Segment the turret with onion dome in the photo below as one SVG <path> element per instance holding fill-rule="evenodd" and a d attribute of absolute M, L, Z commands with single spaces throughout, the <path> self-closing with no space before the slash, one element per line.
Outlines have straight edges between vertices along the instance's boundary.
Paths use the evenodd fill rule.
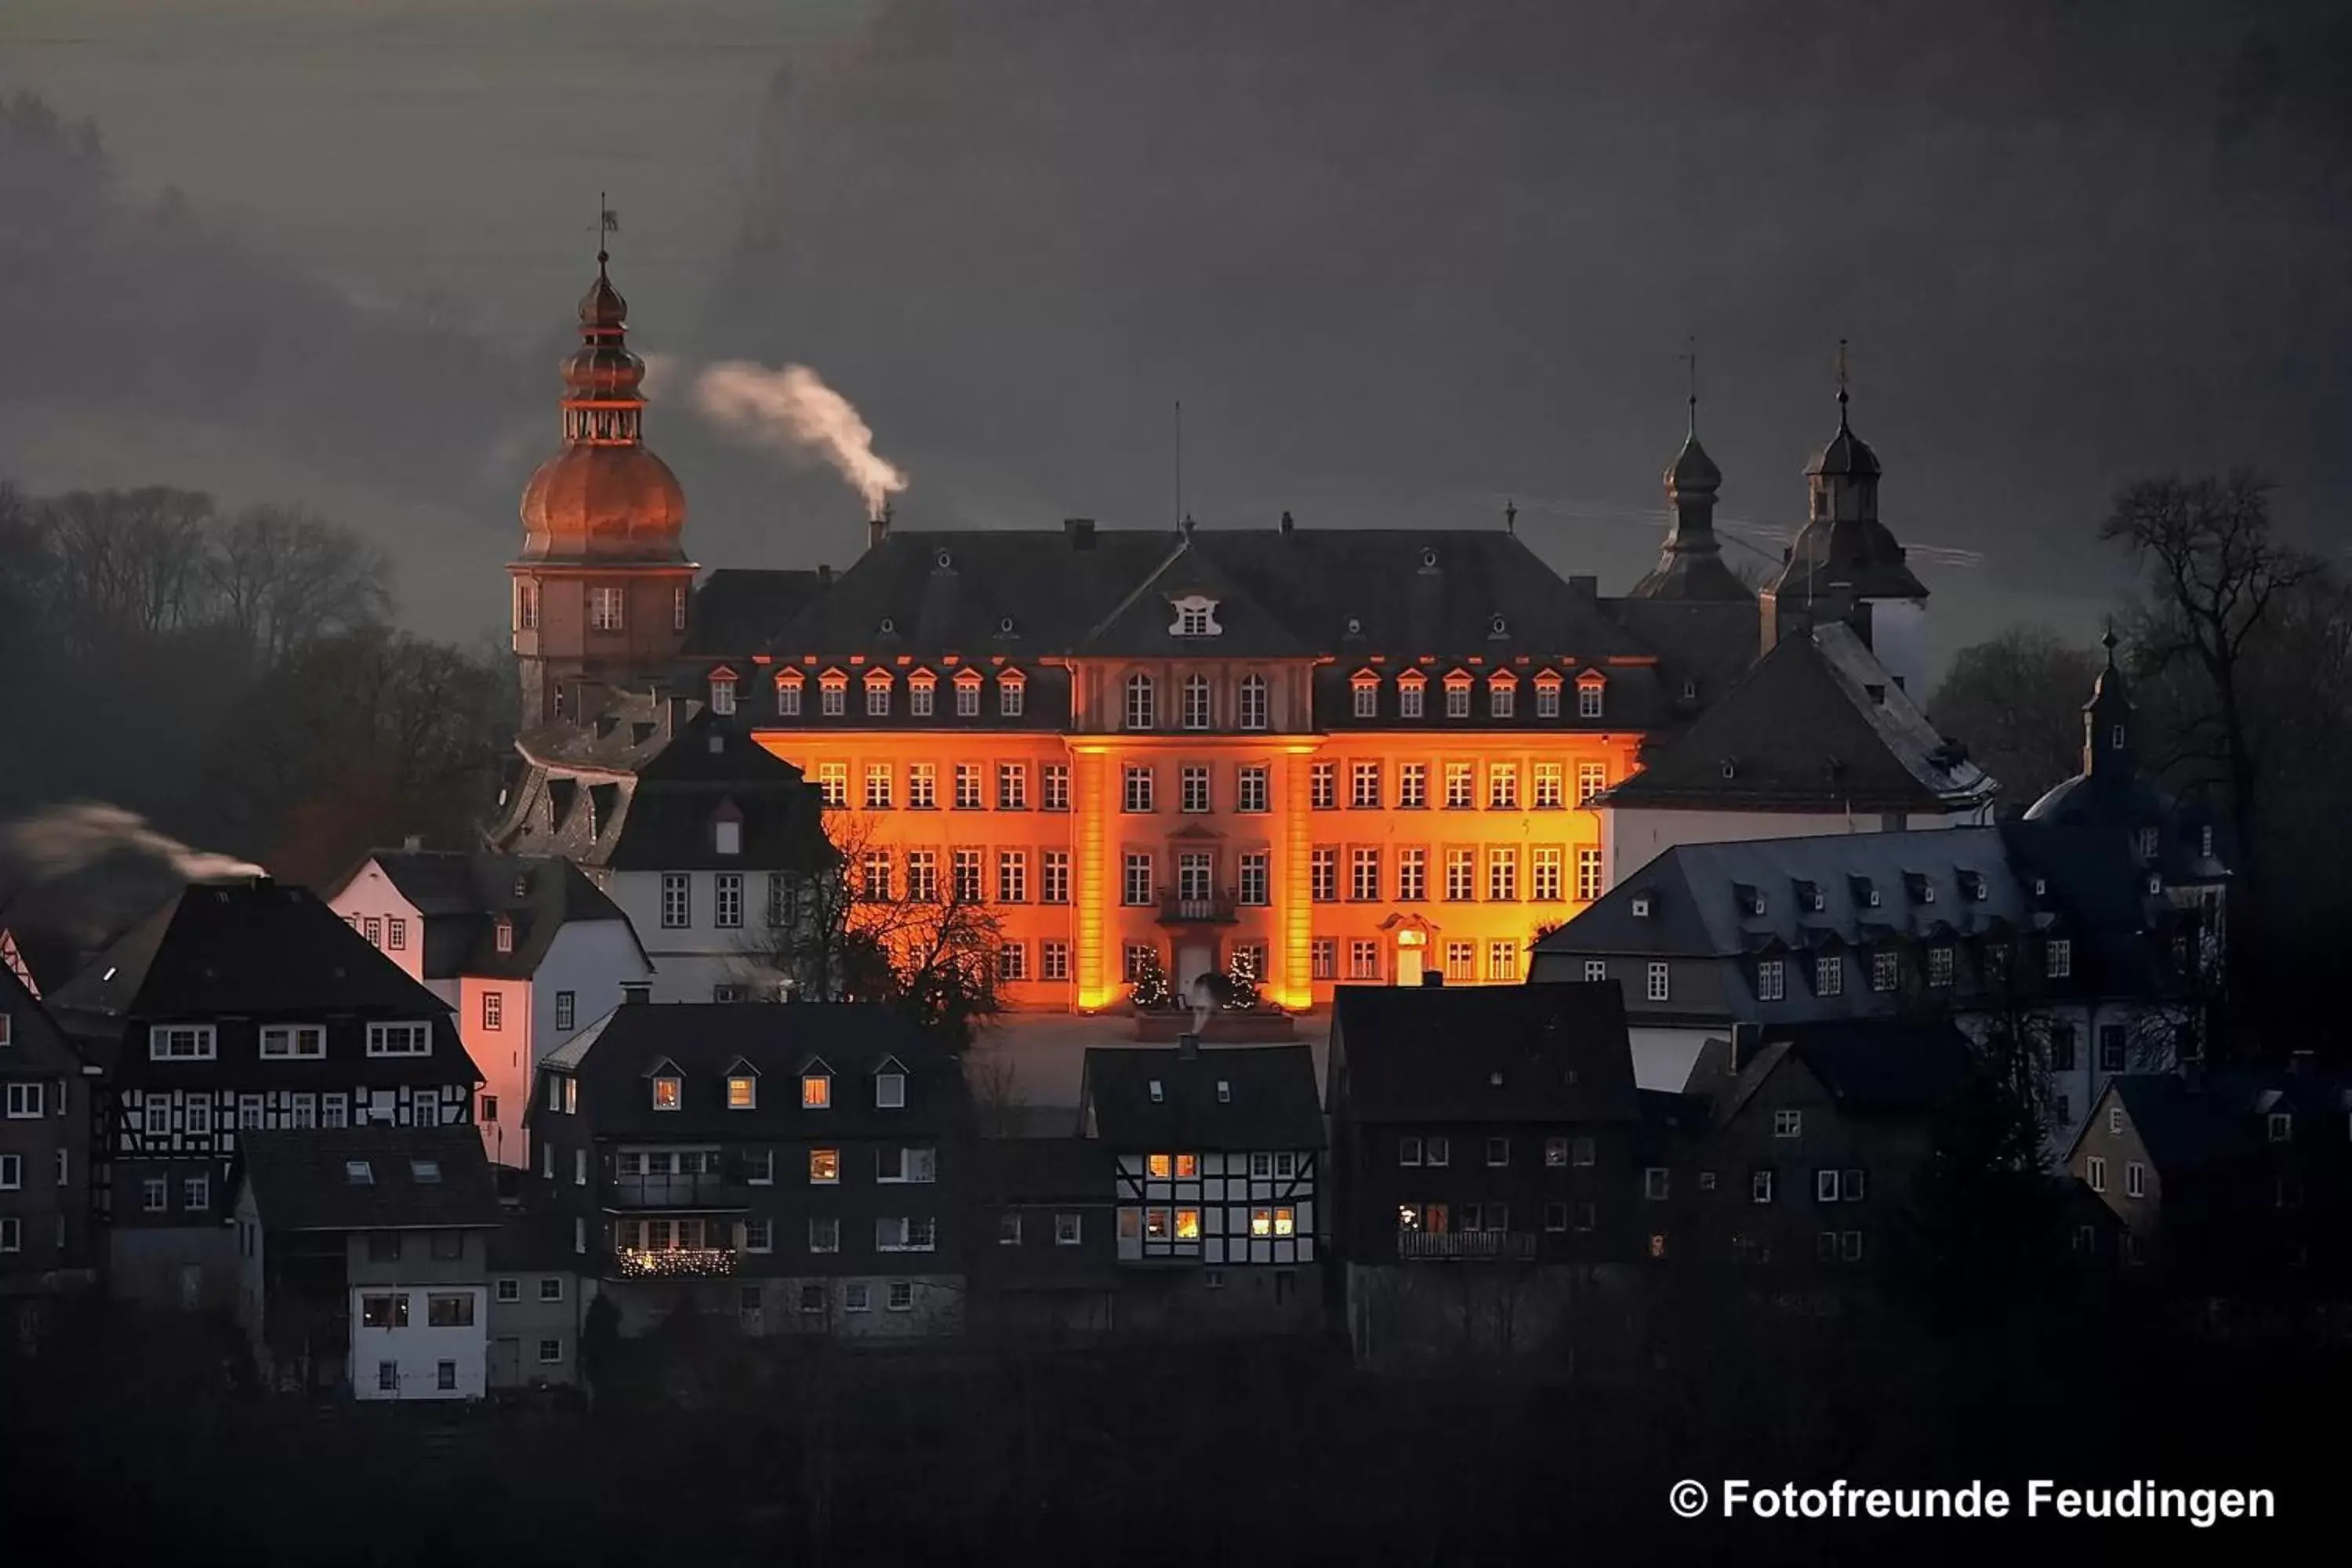
<path fill-rule="evenodd" d="M 563 363 L 562 448 L 534 472 L 522 496 L 523 548 L 508 568 L 513 582 L 513 647 L 518 661 L 524 725 L 593 719 L 615 690 L 635 688 L 672 661 L 688 628 L 696 567 L 681 547 L 686 505 L 677 478 L 642 441 L 644 362 L 626 346 L 627 304 L 609 279 L 607 254 L 599 251 L 597 277 L 578 307 L 581 344 Z"/>
<path fill-rule="evenodd" d="M 1685 443 L 1663 477 L 1674 520 L 1657 565 L 1628 591 L 1631 598 L 1688 601 L 1752 601 L 1753 594 L 1723 560 L 1712 519 L 1723 475 L 1703 448 L 1696 434 L 1696 391 L 1690 398 L 1691 421 Z"/>
<path fill-rule="evenodd" d="M 520 509 L 526 534 L 521 560 L 550 563 L 683 563 L 684 497 L 673 471 L 642 443 L 644 361 L 625 347 L 626 302 L 608 279 L 606 253 L 599 252 L 599 274 L 579 306 L 582 344 L 564 363 L 563 450 L 541 464 L 525 489 Z"/>

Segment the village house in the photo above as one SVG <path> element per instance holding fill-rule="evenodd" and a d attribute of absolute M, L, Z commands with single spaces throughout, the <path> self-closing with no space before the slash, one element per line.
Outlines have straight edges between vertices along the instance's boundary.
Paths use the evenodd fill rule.
<path fill-rule="evenodd" d="M 576 1267 L 618 1310 L 623 1333 L 641 1333 L 679 1310 L 729 1321 L 744 1334 L 888 1339 L 961 1332 L 965 1318 L 971 1238 L 970 1102 L 958 1058 L 887 1010 L 861 1004 L 625 1004 L 587 1027 L 543 1062 L 528 1119 L 538 1159 L 530 1190 L 532 1205 L 566 1222 Z"/>
<path fill-rule="evenodd" d="M 0 1300 L 14 1313 L 19 1337 L 32 1339 L 45 1327 L 57 1298 L 89 1289 L 95 1281 L 98 1243 L 91 1201 L 91 1133 L 99 1086 L 95 1072 L 58 1027 L 28 985 L 9 966 L 0 964 Z"/>
<path fill-rule="evenodd" d="M 1338 1289 L 1356 1359 L 1368 1363 L 1454 1355 L 1538 1355 L 1575 1337 L 1602 1335 L 1624 1319 L 1631 1273 L 1645 1248 L 1634 1162 L 1643 1125 L 1621 997 L 1612 984 L 1508 988 L 1342 988 L 1335 1009 L 1328 1073 L 1333 1152 L 1326 1196 Z"/>
<path fill-rule="evenodd" d="M 480 1073 L 466 1052 L 448 1004 L 404 973 L 307 889 L 259 879 L 193 885 L 121 937 L 50 999 L 50 1012 L 87 1059 L 105 1071 L 92 1144 L 99 1211 L 109 1238 L 108 1289 L 117 1297 L 192 1310 L 231 1306 L 238 1270 L 226 1211 L 232 1163 L 243 1131 L 330 1131 L 365 1127 L 470 1127 Z"/>

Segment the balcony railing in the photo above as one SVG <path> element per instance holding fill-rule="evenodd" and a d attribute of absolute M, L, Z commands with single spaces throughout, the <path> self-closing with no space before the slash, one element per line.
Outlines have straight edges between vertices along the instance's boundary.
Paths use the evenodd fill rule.
<path fill-rule="evenodd" d="M 612 1177 L 605 1185 L 607 1206 L 615 1209 L 730 1209 L 747 1206 L 748 1197 L 742 1184 L 732 1176 L 708 1174 L 640 1174 Z"/>
<path fill-rule="evenodd" d="M 1398 1255 L 1401 1259 L 1482 1260 L 1530 1258 L 1535 1255 L 1537 1237 L 1529 1233 L 1497 1231 L 1438 1233 L 1402 1230 L 1397 1235 Z"/>
<path fill-rule="evenodd" d="M 737 1258 L 733 1248 L 667 1248 L 625 1250 L 615 1252 L 615 1273 L 622 1278 L 690 1278 L 730 1275 L 735 1272 Z"/>
<path fill-rule="evenodd" d="M 1162 886 L 1159 890 L 1160 909 L 1159 921 L 1165 924 L 1208 923 L 1232 923 L 1238 920 L 1236 898 L 1230 892 L 1211 892 L 1203 896 L 1187 897 Z"/>

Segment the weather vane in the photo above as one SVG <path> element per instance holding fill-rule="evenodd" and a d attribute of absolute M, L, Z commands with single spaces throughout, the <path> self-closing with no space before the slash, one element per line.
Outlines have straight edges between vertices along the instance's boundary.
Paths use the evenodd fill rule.
<path fill-rule="evenodd" d="M 1848 401 L 1848 388 L 1849 379 L 1847 352 L 1848 340 L 1842 336 L 1838 342 L 1836 363 L 1836 376 L 1838 386 L 1838 401 L 1843 411 Z"/>
<path fill-rule="evenodd" d="M 1696 407 L 1697 402 L 1696 334 L 1686 337 L 1686 346 L 1685 353 L 1679 357 L 1685 363 L 1688 380 L 1689 435 L 1696 437 Z"/>
<path fill-rule="evenodd" d="M 600 191 L 599 260 L 601 266 L 608 258 L 604 237 L 619 231 L 619 226 L 616 210 L 611 208 L 605 193 Z"/>

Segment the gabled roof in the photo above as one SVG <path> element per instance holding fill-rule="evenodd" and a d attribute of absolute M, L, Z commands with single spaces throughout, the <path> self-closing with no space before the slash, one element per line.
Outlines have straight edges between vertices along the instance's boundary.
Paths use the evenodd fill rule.
<path fill-rule="evenodd" d="M 0 1076 L 39 1075 L 46 1077 L 76 1075 L 82 1069 L 82 1058 L 29 987 L 6 964 L 0 964 L 0 1017 L 5 1017 L 7 1045 L 0 1050 Z"/>
<path fill-rule="evenodd" d="M 580 1117 L 597 1137 L 653 1134 L 697 1137 L 760 1135 L 868 1137 L 898 1131 L 928 1135 L 943 1130 L 960 1117 L 966 1097 L 961 1065 L 951 1054 L 885 1007 L 860 1004 L 625 1004 L 585 1027 L 542 1061 L 542 1071 L 573 1075 L 580 1082 Z M 658 1063 L 672 1064 L 682 1080 L 679 1110 L 653 1110 L 648 1079 Z M 726 1103 L 726 1078 L 740 1062 L 754 1068 L 760 1079 L 754 1108 L 730 1111 Z M 907 1079 L 904 1108 L 877 1108 L 870 1079 L 887 1065 L 904 1069 Z M 799 1079 L 812 1065 L 834 1078 L 830 1106 L 822 1110 L 802 1109 Z M 530 1118 L 538 1119 L 544 1102 L 534 1093 Z"/>
<path fill-rule="evenodd" d="M 2260 1162 L 2268 1147 L 2267 1116 L 2277 1111 L 2328 1122 L 2330 1142 L 2344 1142 L 2343 1119 L 2352 1112 L 2352 1077 L 2340 1069 L 2314 1068 L 2305 1071 L 2273 1068 L 2222 1070 L 2197 1077 L 2173 1073 L 2134 1073 L 2112 1078 L 2098 1105 L 2119 1100 L 2156 1169 L 2166 1175 Z M 2095 1109 L 2076 1137 L 2078 1144 L 2101 1121 Z"/>
<path fill-rule="evenodd" d="M 1734 687 L 1676 737 L 1645 753 L 1642 769 L 1608 794 L 1607 805 L 1618 808 L 1944 813 L 1969 810 L 1990 800 L 1996 786 L 1990 777 L 1937 733 L 1918 707 L 1849 627 L 1833 623 L 1786 637 Z"/>
<path fill-rule="evenodd" d="M 462 1125 L 437 1128 L 388 1127 L 291 1131 L 248 1131 L 238 1134 L 238 1159 L 266 1231 L 327 1231 L 496 1227 L 504 1218 L 478 1128 Z M 352 1169 L 364 1165 L 369 1177 L 363 1182 L 352 1180 Z"/>
<path fill-rule="evenodd" d="M 1330 1059 L 1332 1111 L 1356 1121 L 1485 1122 L 1632 1121 L 1640 1116 L 1621 991 L 1615 984 L 1572 984 L 1455 988 L 1340 986 L 1336 993 Z"/>
<path fill-rule="evenodd" d="M 1973 1070 L 1969 1041 L 1949 1021 L 1838 1020 L 1767 1028 L 1757 1054 L 1744 1067 L 1733 1064 L 1731 1042 L 1717 1039 L 1704 1043 L 1684 1091 L 1711 1098 L 1717 1124 L 1736 1118 L 1775 1071 L 1796 1070 L 1809 1074 L 1846 1116 L 1927 1116 L 1950 1102 Z"/>
<path fill-rule="evenodd" d="M 742 657 L 763 646 L 774 632 L 828 587 L 830 574 L 805 569 L 733 569 L 714 570 L 694 593 L 688 629 L 680 650 L 685 657 Z"/>
<path fill-rule="evenodd" d="M 1824 595 L 1839 589 L 1862 599 L 1926 599 L 1929 592 L 1909 567 L 1903 548 L 1887 527 L 1875 517 L 1811 520 L 1800 531 L 1784 564 L 1767 585 L 1767 592 L 1778 597 L 1801 598 L 1811 593 Z"/>
<path fill-rule="evenodd" d="M 500 818 L 488 835 L 491 847 L 504 854 L 569 858 L 587 866 L 617 870 L 702 868 L 757 870 L 815 866 L 829 855 L 817 793 L 798 769 L 773 755 L 742 731 L 717 721 L 699 703 L 646 695 L 620 698 L 593 726 L 554 724 L 527 732 L 515 744 L 528 767 L 507 792 Z M 741 814 L 741 852 L 725 856 L 716 847 L 715 826 L 730 808 Z"/>
<path fill-rule="evenodd" d="M 1180 1047 L 1089 1047 L 1085 1054 L 1081 1089 L 1081 1115 L 1092 1136 L 1117 1150 L 1231 1149 L 1319 1149 L 1324 1143 L 1324 1124 L 1309 1047 L 1302 1044 L 1262 1047 L 1204 1047 L 1188 1058 Z"/>
<path fill-rule="evenodd" d="M 534 974 L 558 933 L 570 922 L 618 921 L 636 940 L 624 912 L 572 862 L 552 858 L 451 851 L 377 850 L 343 883 L 346 888 L 373 864 L 419 912 L 425 923 L 422 972 L 428 980 L 457 976 L 525 978 Z M 511 948 L 501 952 L 497 942 L 498 922 L 503 917 L 511 930 Z"/>
<path fill-rule="evenodd" d="M 450 1005 L 404 973 L 306 889 L 255 879 L 235 882 L 190 884 L 176 899 L 134 927 L 51 998 L 56 1012 L 95 1021 L 206 1016 L 222 1013 L 403 1012 L 420 1017 L 448 1017 Z"/>
<path fill-rule="evenodd" d="M 1245 658 L 1304 658 L 1317 651 L 1234 582 L 1217 564 L 1209 551 L 1192 548 L 1193 532 L 1187 531 L 1166 560 L 1094 626 L 1073 652 L 1121 656 L 1155 655 Z M 1173 601 L 1197 596 L 1214 601 L 1213 620 L 1219 630 L 1212 637 L 1189 637 L 1176 635 Z"/>

